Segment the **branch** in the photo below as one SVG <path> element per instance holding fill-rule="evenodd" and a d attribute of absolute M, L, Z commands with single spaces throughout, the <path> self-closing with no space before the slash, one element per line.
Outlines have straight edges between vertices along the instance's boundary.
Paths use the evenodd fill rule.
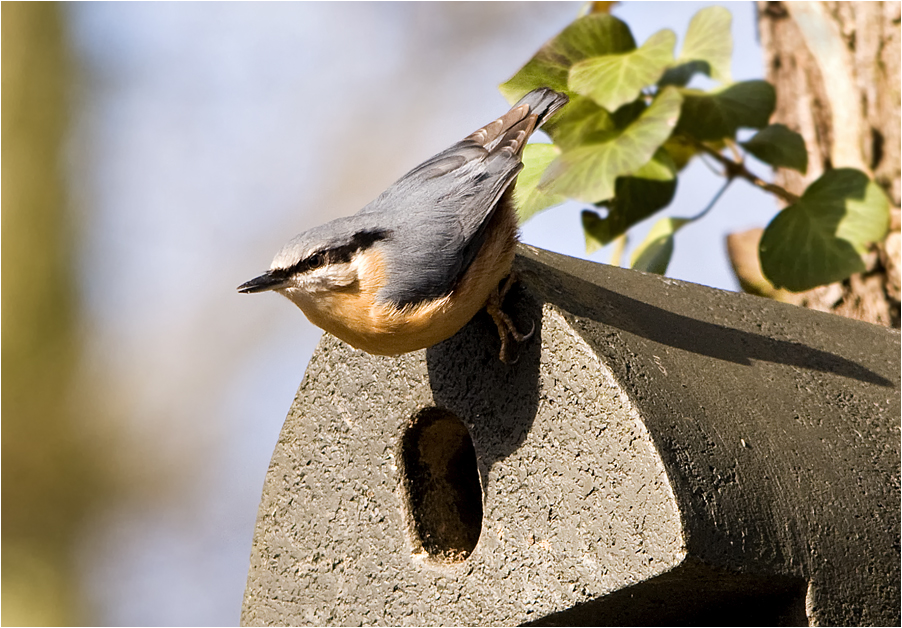
<path fill-rule="evenodd" d="M 742 161 L 735 161 L 725 156 L 717 150 L 693 138 L 684 136 L 687 142 L 717 160 L 725 169 L 725 176 L 731 180 L 736 177 L 740 177 L 765 190 L 777 196 L 789 204 L 793 204 L 801 200 L 798 196 L 777 185 L 766 182 L 747 169 Z"/>

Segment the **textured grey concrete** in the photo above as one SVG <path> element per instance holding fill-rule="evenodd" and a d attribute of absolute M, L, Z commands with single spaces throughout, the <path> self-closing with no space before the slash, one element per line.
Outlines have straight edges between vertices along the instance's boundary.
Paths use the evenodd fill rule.
<path fill-rule="evenodd" d="M 369 356 L 326 336 L 316 351 L 287 418 L 267 476 L 257 522 L 242 616 L 243 624 L 435 625 L 738 624 L 900 624 L 900 333 L 767 300 L 580 261 L 521 246 L 516 264 L 523 282 L 507 301 L 524 330 L 535 321 L 536 332 L 512 367 L 497 361 L 498 338 L 490 318 L 480 314 L 455 337 L 431 349 L 395 358 Z"/>

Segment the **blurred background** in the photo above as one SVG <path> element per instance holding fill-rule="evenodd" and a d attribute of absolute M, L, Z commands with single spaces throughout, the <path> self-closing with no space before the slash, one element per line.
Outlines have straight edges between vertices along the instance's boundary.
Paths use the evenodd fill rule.
<path fill-rule="evenodd" d="M 578 14 L 581 3 L 4 3 L 2 7 L 2 376 L 2 624 L 229 625 L 238 623 L 258 499 L 280 427 L 320 334 L 293 305 L 276 295 L 242 297 L 234 288 L 263 271 L 281 245 L 299 231 L 360 208 L 405 171 L 507 110 L 497 87 Z M 738 289 L 722 246 L 726 233 L 766 224 L 777 210 L 771 198 L 737 180 L 707 218 L 680 231 L 669 276 L 730 290 Z M 585 256 L 577 203 L 543 213 L 522 228 L 524 242 L 570 255 Z M 709 3 L 624 2 L 612 10 L 631 27 L 638 43 L 665 26 L 683 34 L 693 13 Z M 735 81 L 764 76 L 752 3 L 732 3 Z M 693 216 L 713 197 L 723 181 L 697 160 L 682 177 L 670 215 Z M 631 244 L 639 244 L 654 218 L 639 228 Z M 612 254 L 604 248 L 590 258 L 606 263 Z"/>

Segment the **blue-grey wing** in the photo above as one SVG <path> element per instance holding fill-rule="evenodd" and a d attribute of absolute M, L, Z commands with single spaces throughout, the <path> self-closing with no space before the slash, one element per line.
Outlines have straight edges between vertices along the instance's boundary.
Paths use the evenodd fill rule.
<path fill-rule="evenodd" d="M 389 284 L 380 292 L 380 297 L 401 306 L 439 297 L 450 293 L 471 263 L 485 240 L 485 229 L 503 194 L 515 179 L 522 166 L 518 155 L 488 155 L 485 149 L 462 142 L 443 153 L 444 157 L 412 173 L 397 183 L 384 200 L 392 206 L 392 255 L 387 259 Z"/>
<path fill-rule="evenodd" d="M 566 96 L 549 90 L 536 90 L 528 95 L 506 114 L 410 171 L 360 213 L 380 212 L 386 223 L 392 225 L 392 254 L 388 260 L 389 283 L 380 293 L 380 297 L 402 306 L 446 295 L 451 292 L 477 255 L 486 239 L 485 228 L 493 216 L 504 194 L 514 182 L 522 167 L 521 156 L 528 137 L 545 118 L 567 102 Z"/>

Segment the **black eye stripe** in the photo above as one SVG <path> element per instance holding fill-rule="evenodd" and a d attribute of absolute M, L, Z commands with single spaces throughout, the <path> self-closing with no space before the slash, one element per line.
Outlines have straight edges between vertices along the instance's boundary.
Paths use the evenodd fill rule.
<path fill-rule="evenodd" d="M 296 273 L 303 273 L 327 265 L 345 263 L 349 262 L 357 251 L 367 248 L 376 242 L 387 238 L 391 233 L 386 230 L 358 232 L 347 245 L 336 247 L 315 252 L 290 267 L 283 269 L 275 269 L 270 273 L 275 277 L 281 277 L 285 278 Z"/>

